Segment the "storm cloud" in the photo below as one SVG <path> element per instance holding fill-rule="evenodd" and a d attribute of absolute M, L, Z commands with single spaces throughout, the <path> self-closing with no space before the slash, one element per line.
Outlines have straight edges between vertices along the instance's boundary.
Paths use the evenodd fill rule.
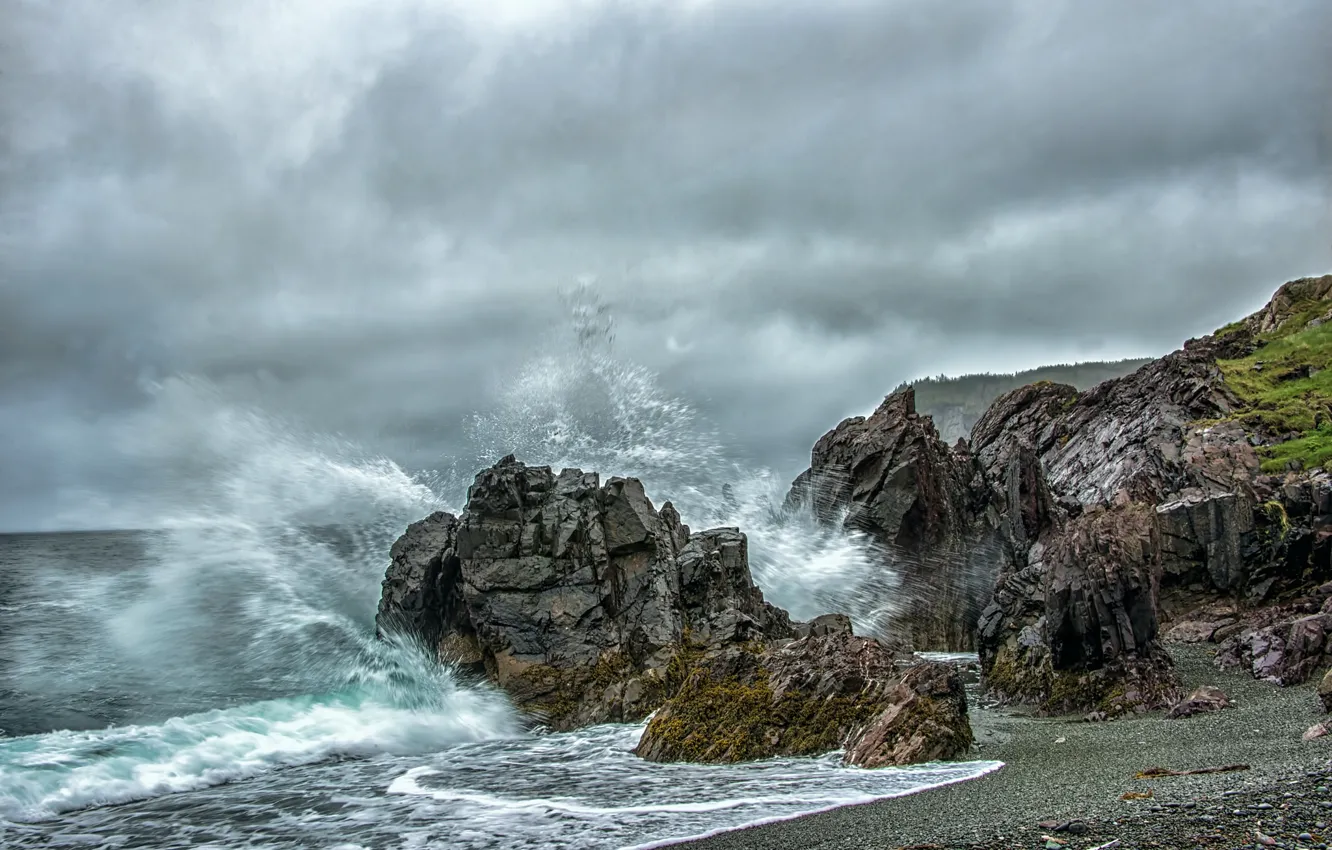
<path fill-rule="evenodd" d="M 142 429 L 172 375 L 319 433 L 338 434 L 413 471 L 442 467 L 463 439 L 463 428 L 565 325 L 558 291 L 588 278 L 614 313 L 617 356 L 648 367 L 755 461 L 794 474 L 815 438 L 844 416 L 865 411 L 898 382 L 925 374 L 1015 370 L 1044 363 L 1160 354 L 1257 307 L 1285 280 L 1332 269 L 1332 8 L 1324 0 L 1139 2 L 881 0 L 877 2 L 463 2 L 318 0 L 189 4 L 95 0 L 0 3 L 0 529 L 93 524 L 87 508 L 152 486 L 152 463 L 112 437 Z"/>

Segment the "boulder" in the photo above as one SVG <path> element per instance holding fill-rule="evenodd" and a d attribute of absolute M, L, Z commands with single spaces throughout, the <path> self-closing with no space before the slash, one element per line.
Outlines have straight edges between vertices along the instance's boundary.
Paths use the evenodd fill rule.
<path fill-rule="evenodd" d="M 1322 678 L 1317 689 L 1319 700 L 1324 710 L 1328 712 L 1332 712 L 1332 669 L 1329 669 Z"/>
<path fill-rule="evenodd" d="M 1220 689 L 1213 686 L 1201 686 L 1183 700 L 1173 706 L 1167 714 L 1167 719 L 1173 719 L 1186 718 L 1197 714 L 1212 712 L 1231 706 L 1228 698 Z"/>
<path fill-rule="evenodd" d="M 1213 663 L 1223 669 L 1245 669 L 1258 679 L 1282 686 L 1298 685 L 1308 681 L 1317 670 L 1332 666 L 1332 613 L 1316 613 L 1283 620 L 1264 627 L 1248 629 L 1223 641 L 1218 647 Z"/>
<path fill-rule="evenodd" d="M 686 639 L 709 648 L 795 637 L 787 613 L 766 603 L 750 576 L 746 536 L 731 527 L 691 533 L 668 502 L 657 511 L 636 479 L 614 478 L 602 485 L 597 475 L 570 468 L 556 474 L 548 467 L 528 467 L 510 457 L 477 475 L 461 518 L 439 513 L 412 526 L 394 546 L 377 620 L 381 631 L 404 630 L 437 650 L 443 659 L 481 671 L 508 693 L 515 703 L 557 730 L 601 722 L 641 720 L 668 696 L 670 665 Z"/>
<path fill-rule="evenodd" d="M 992 491 L 969 453 L 954 451 L 942 442 L 930 418 L 916 413 L 914 391 L 908 386 L 888 396 L 871 416 L 848 418 L 819 440 L 811 453 L 811 466 L 793 482 L 786 503 L 788 510 L 808 511 L 819 522 L 865 533 L 882 555 L 885 579 L 869 584 L 893 588 L 893 601 L 898 612 L 891 626 L 892 633 L 925 650 L 973 650 L 974 629 L 1003 559 L 1002 541 L 990 503 Z"/>
<path fill-rule="evenodd" d="M 974 741 L 967 716 L 967 703 L 960 675 L 951 665 L 927 663 L 910 668 L 889 697 L 889 706 L 848 741 L 845 760 L 847 764 L 867 768 L 904 765 L 963 758 Z"/>
<path fill-rule="evenodd" d="M 750 647 L 732 647 L 721 653 L 691 661 L 683 685 L 650 721 L 635 752 L 647 760 L 727 763 L 778 756 L 816 755 L 845 747 L 847 763 L 874 767 L 962 757 L 972 742 L 964 692 L 955 671 L 942 663 L 911 666 L 904 648 L 891 648 L 876 640 L 840 633 L 812 636 L 760 650 Z"/>

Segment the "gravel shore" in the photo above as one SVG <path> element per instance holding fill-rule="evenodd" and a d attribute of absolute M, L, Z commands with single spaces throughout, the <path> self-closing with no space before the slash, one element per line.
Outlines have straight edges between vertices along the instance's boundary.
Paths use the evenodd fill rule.
<path fill-rule="evenodd" d="M 927 792 L 724 834 L 678 846 L 707 850 L 817 848 L 1039 848 L 1065 846 L 1071 850 L 1085 850 L 1118 840 L 1115 850 L 1137 848 L 1286 846 L 1315 848 L 1332 839 L 1332 737 L 1303 742 L 1302 732 L 1323 718 L 1312 684 L 1283 689 L 1257 682 L 1245 674 L 1217 672 L 1206 649 L 1180 647 L 1173 652 L 1185 685 L 1219 685 L 1231 698 L 1235 707 L 1186 719 L 1167 720 L 1159 713 L 1108 723 L 1089 723 L 1073 718 L 1040 719 L 1008 710 L 973 709 L 972 722 L 978 741 L 977 758 L 1005 762 L 1004 768 L 981 779 Z M 1152 766 L 1177 770 L 1239 764 L 1249 765 L 1248 771 L 1144 780 L 1133 776 Z M 1151 793 L 1148 799 L 1123 801 L 1128 792 Z M 1072 822 L 1071 831 L 1054 831 Z"/>

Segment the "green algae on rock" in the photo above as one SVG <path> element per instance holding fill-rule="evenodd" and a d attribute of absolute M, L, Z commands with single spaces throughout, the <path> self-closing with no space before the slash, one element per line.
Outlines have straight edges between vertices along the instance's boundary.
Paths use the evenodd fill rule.
<path fill-rule="evenodd" d="M 731 649 L 702 661 L 693 669 L 685 683 L 651 720 L 635 752 L 647 760 L 728 763 L 780 756 L 813 756 L 845 747 L 847 763 L 867 768 L 960 758 L 967 753 L 972 742 L 965 695 L 955 669 L 948 665 L 930 663 L 911 665 L 900 651 L 896 653 L 878 641 L 842 633 L 808 637 L 761 651 Z"/>

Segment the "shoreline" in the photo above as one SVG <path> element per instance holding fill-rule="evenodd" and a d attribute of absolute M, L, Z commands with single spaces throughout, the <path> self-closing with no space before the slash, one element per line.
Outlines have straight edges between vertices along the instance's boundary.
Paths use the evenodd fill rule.
<path fill-rule="evenodd" d="M 900 797 L 847 806 L 670 845 L 698 850 L 774 850 L 789 848 L 1044 848 L 1052 837 L 1071 850 L 1087 850 L 1118 839 L 1115 848 L 1254 845 L 1258 829 L 1292 847 L 1315 847 L 1332 836 L 1332 809 L 1332 737 L 1303 742 L 1303 731 L 1324 718 L 1312 683 L 1283 689 L 1256 681 L 1245 673 L 1219 671 L 1212 666 L 1210 647 L 1170 646 L 1185 688 L 1218 685 L 1231 699 L 1234 707 L 1185 719 L 1166 720 L 1162 711 L 1106 723 L 1087 723 L 1078 718 L 1038 718 L 1016 709 L 972 709 L 972 722 L 978 745 L 973 752 L 976 761 L 1002 761 L 1006 766 L 980 778 Z M 1140 780 L 1134 774 L 1153 766 L 1179 770 L 1237 764 L 1250 766 L 1238 772 Z M 1054 826 L 1076 821 L 1078 833 L 1052 831 Z M 1130 792 L 1153 794 L 1148 800 L 1122 800 Z"/>

